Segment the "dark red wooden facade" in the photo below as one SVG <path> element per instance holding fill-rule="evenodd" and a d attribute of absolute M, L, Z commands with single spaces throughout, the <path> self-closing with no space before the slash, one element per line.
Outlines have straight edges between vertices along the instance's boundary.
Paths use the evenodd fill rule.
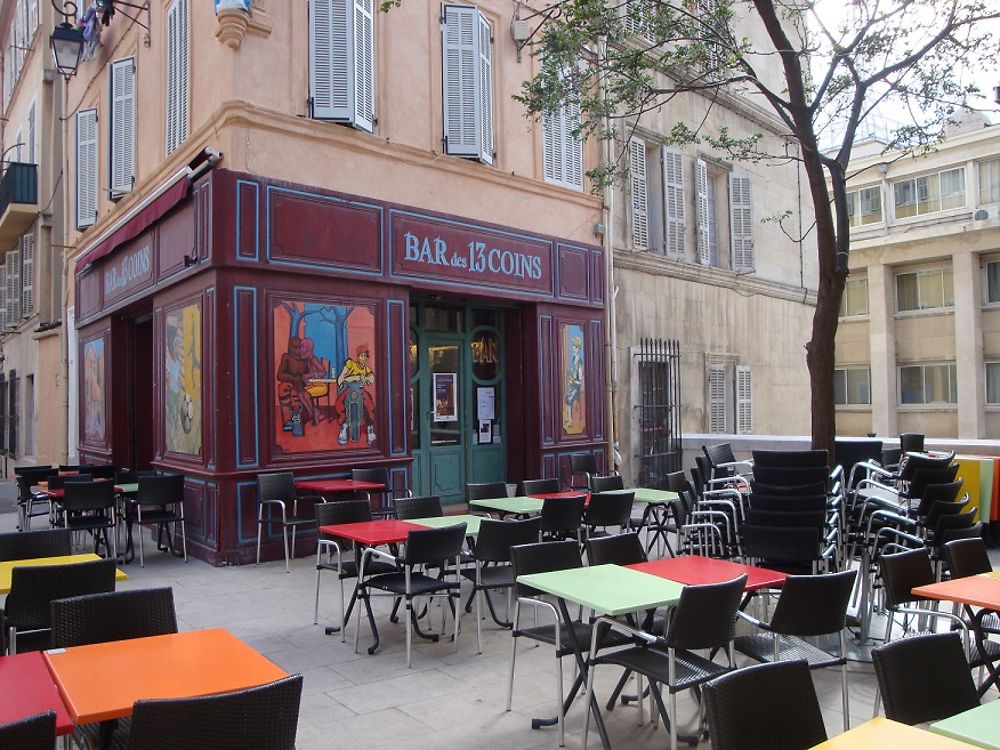
<path fill-rule="evenodd" d="M 304 478 L 347 476 L 353 467 L 386 466 L 399 489 L 408 486 L 410 464 L 408 347 L 410 295 L 483 300 L 505 305 L 506 439 L 508 480 L 547 476 L 569 477 L 569 455 L 593 450 L 601 463 L 607 452 L 604 361 L 605 271 L 603 249 L 490 224 L 215 168 L 192 186 L 190 197 L 140 235 L 76 275 L 76 302 L 79 348 L 81 461 L 176 470 L 185 473 L 189 545 L 199 557 L 224 564 L 252 561 L 256 542 L 255 475 L 270 470 L 289 470 Z M 373 371 L 378 372 L 376 442 L 354 448 L 285 452 L 274 443 L 281 412 L 275 400 L 275 306 L 286 298 L 363 307 L 374 313 Z M 183 311 L 198 311 L 185 319 L 200 321 L 200 415 L 200 436 L 196 450 L 168 450 L 168 420 L 177 403 L 168 403 L 168 329 L 174 333 Z M 579 435 L 565 435 L 560 420 L 563 382 L 558 337 L 567 324 L 584 330 L 586 429 Z M 280 556 L 280 535 L 266 539 L 267 556 Z"/>

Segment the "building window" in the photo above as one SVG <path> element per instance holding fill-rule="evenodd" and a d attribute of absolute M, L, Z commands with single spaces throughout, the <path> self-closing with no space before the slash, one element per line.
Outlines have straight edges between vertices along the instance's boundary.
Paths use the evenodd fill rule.
<path fill-rule="evenodd" d="M 25 379 L 24 410 L 24 438 L 23 451 L 25 455 L 34 455 L 34 401 L 34 375 L 28 375 Z"/>
<path fill-rule="evenodd" d="M 18 249 L 9 251 L 6 255 L 6 328 L 11 329 L 17 328 L 21 322 L 21 253 Z"/>
<path fill-rule="evenodd" d="M 20 241 L 21 255 L 21 316 L 26 319 L 34 313 L 34 262 L 35 240 L 34 229 L 22 236 Z"/>
<path fill-rule="evenodd" d="M 543 177 L 546 182 L 579 191 L 583 191 L 583 141 L 574 131 L 580 126 L 580 114 L 579 105 L 575 103 L 566 103 L 557 110 L 545 114 L 542 124 L 543 134 Z"/>
<path fill-rule="evenodd" d="M 732 172 L 699 158 L 695 163 L 698 260 L 701 264 L 715 267 L 730 268 L 739 272 L 753 271 L 754 266 L 752 197 L 750 176 L 744 173 Z"/>
<path fill-rule="evenodd" d="M 96 109 L 86 109 L 78 112 L 76 116 L 76 225 L 79 230 L 92 225 L 96 222 L 98 194 L 98 130 Z"/>
<path fill-rule="evenodd" d="M 165 151 L 168 156 L 187 138 L 189 123 L 189 45 L 188 0 L 174 0 L 167 10 L 166 70 L 167 74 L 166 99 L 166 116 Z"/>
<path fill-rule="evenodd" d="M 938 365 L 918 365 L 899 367 L 900 403 L 904 405 L 915 404 L 957 404 L 957 377 L 955 364 L 940 364 Z"/>
<path fill-rule="evenodd" d="M 871 401 L 870 394 L 870 368 L 849 367 L 834 369 L 834 401 L 836 405 L 870 405 Z"/>
<path fill-rule="evenodd" d="M 134 188 L 135 172 L 135 135 L 136 131 L 135 106 L 135 69 L 134 58 L 125 58 L 111 62 L 109 67 L 110 89 L 110 171 L 111 175 L 110 188 L 113 195 L 121 195 L 129 192 Z"/>
<path fill-rule="evenodd" d="M 491 22 L 474 6 L 444 4 L 443 9 L 442 38 L 444 149 L 446 154 L 479 160 L 487 164 L 494 164 L 492 55 L 493 38 Z"/>
<path fill-rule="evenodd" d="M 855 278 L 850 278 L 846 281 L 841 303 L 840 317 L 851 317 L 869 315 L 868 283 L 866 275 Z"/>
<path fill-rule="evenodd" d="M 1000 303 L 1000 260 L 987 262 L 986 267 L 987 291 L 987 303 Z"/>
<path fill-rule="evenodd" d="M 986 362 L 986 400 L 987 404 L 996 405 L 1000 405 L 1000 361 Z"/>
<path fill-rule="evenodd" d="M 1000 157 L 989 160 L 978 162 L 979 189 L 979 205 L 995 203 L 1000 203 Z"/>
<path fill-rule="evenodd" d="M 630 153 L 633 218 L 633 246 L 637 249 L 649 249 L 676 260 L 686 259 L 686 191 L 684 157 L 679 150 L 663 147 L 645 142 L 640 138 L 633 138 Z M 648 235 L 643 242 L 641 232 L 643 226 L 648 226 Z"/>
<path fill-rule="evenodd" d="M 309 4 L 309 28 L 311 117 L 342 123 L 373 133 L 375 121 L 375 50 L 373 0 L 312 0 Z"/>
<path fill-rule="evenodd" d="M 18 431 L 19 421 L 18 398 L 19 394 L 17 373 L 13 370 L 9 372 L 8 381 L 8 387 L 7 452 L 9 457 L 14 458 L 18 458 Z"/>
<path fill-rule="evenodd" d="M 753 429 L 752 390 L 751 367 L 734 363 L 711 363 L 707 369 L 707 430 L 710 434 L 751 434 Z"/>
<path fill-rule="evenodd" d="M 680 348 L 677 340 L 642 339 L 639 346 L 634 350 L 633 371 L 636 375 L 632 383 L 633 423 L 633 445 L 638 446 L 638 486 L 662 486 L 666 474 L 681 469 L 682 448 L 681 443 L 681 405 L 679 375 L 680 369 Z"/>
<path fill-rule="evenodd" d="M 632 245 L 635 250 L 648 250 L 651 246 L 649 219 L 649 199 L 651 191 L 655 195 L 656 186 L 648 184 L 648 159 L 646 143 L 643 138 L 633 137 L 629 142 L 629 180 L 631 204 L 631 215 Z"/>
<path fill-rule="evenodd" d="M 942 267 L 896 274 L 897 311 L 902 312 L 952 307 L 954 303 L 953 274 L 951 267 Z"/>
<path fill-rule="evenodd" d="M 933 174 L 909 179 L 900 180 L 893 182 L 895 218 L 906 218 L 952 208 L 958 208 L 966 205 L 965 184 L 965 170 L 963 166 Z"/>
<path fill-rule="evenodd" d="M 879 185 L 852 191 L 847 193 L 847 205 L 851 228 L 881 223 L 883 219 L 882 209 L 881 190 Z"/>

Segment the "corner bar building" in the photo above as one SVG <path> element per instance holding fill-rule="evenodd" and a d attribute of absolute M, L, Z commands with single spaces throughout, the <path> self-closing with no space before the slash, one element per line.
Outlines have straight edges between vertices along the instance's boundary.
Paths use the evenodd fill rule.
<path fill-rule="evenodd" d="M 117 227 L 91 243 L 78 261 L 76 281 L 81 462 L 178 471 L 186 475 L 185 506 L 190 546 L 196 555 L 219 564 L 252 561 L 256 543 L 256 475 L 289 469 L 299 478 L 345 477 L 352 468 L 385 466 L 395 489 L 441 496 L 446 504 L 464 501 L 464 483 L 543 477 L 569 478 L 569 455 L 585 451 L 605 457 L 605 259 L 601 248 L 460 218 L 215 168 L 193 180 L 183 173 Z M 264 539 L 266 555 L 280 556 L 280 527 Z"/>

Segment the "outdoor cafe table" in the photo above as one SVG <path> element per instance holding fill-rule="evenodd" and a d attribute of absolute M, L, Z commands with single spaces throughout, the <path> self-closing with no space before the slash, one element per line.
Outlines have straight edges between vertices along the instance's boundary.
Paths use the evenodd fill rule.
<path fill-rule="evenodd" d="M 1000 612 L 1000 572 L 994 572 L 943 581 L 913 588 L 912 594 L 932 599 L 955 602 L 965 606 L 966 616 L 971 620 L 976 641 L 980 654 L 989 653 L 984 647 L 985 636 L 974 618 L 973 607 Z M 1000 665 L 987 660 L 986 667 L 990 675 L 978 689 L 980 699 L 992 685 L 1000 686 Z"/>
<path fill-rule="evenodd" d="M 908 750 L 969 750 L 969 744 L 941 736 L 928 731 L 880 717 L 876 717 L 826 741 L 815 746 L 810 750 L 885 750 L 894 746 Z"/>
<path fill-rule="evenodd" d="M 35 651 L 0 657 L 0 694 L 3 698 L 0 702 L 0 725 L 12 722 L 45 712 L 52 711 L 56 712 L 56 733 L 61 736 L 72 732 L 74 725 L 41 652 Z"/>
<path fill-rule="evenodd" d="M 944 736 L 953 738 L 977 747 L 989 750 L 1000 750 L 1000 700 L 994 700 L 930 725 L 930 731 Z"/>
<path fill-rule="evenodd" d="M 478 535 L 481 521 L 483 516 L 467 514 L 458 514 L 445 516 L 418 518 L 408 519 L 409 524 L 410 523 L 429 528 L 444 528 L 462 523 L 466 523 L 466 536 L 474 536 Z"/>
<path fill-rule="evenodd" d="M 748 575 L 744 590 L 749 593 L 768 588 L 780 588 L 787 577 L 786 573 L 755 566 L 695 555 L 689 555 L 672 558 L 667 558 L 629 565 L 628 568 L 678 582 L 687 585 L 715 584 L 731 580 L 741 575 Z"/>
<path fill-rule="evenodd" d="M 378 490 L 385 490 L 385 485 L 381 483 L 347 479 L 323 479 L 321 480 L 298 480 L 294 483 L 296 488 L 303 491 L 315 493 L 322 496 L 359 491 Z"/>
<path fill-rule="evenodd" d="M 682 584 L 617 565 L 599 565 L 518 576 L 517 581 L 556 597 L 564 623 L 573 622 L 566 607 L 569 602 L 594 610 L 596 616 L 618 616 L 653 609 L 678 602 L 683 588 Z M 571 644 L 579 666 L 579 673 L 564 703 L 563 716 L 567 712 L 579 690 L 586 683 L 588 666 L 582 652 L 582 648 L 572 628 L 568 628 Z M 604 747 L 610 749 L 610 743 L 596 698 L 592 696 L 590 704 Z M 533 720 L 535 726 L 554 722 Z"/>
<path fill-rule="evenodd" d="M 73 564 L 97 561 L 104 558 L 92 553 L 71 555 L 13 560 L 0 562 L 0 594 L 7 594 L 10 590 L 12 574 L 12 570 L 17 567 L 31 567 Z M 128 580 L 127 574 L 120 569 L 116 569 L 115 580 L 120 581 Z"/>
<path fill-rule="evenodd" d="M 470 501 L 469 506 L 497 512 L 501 515 L 508 515 L 525 516 L 541 512 L 542 506 L 544 501 L 535 497 L 523 496 L 485 499 L 477 499 Z"/>

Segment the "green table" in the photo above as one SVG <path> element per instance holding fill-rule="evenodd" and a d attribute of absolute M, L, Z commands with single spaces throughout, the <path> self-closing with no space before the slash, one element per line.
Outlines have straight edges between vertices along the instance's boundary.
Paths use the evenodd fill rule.
<path fill-rule="evenodd" d="M 929 728 L 932 732 L 964 742 L 976 747 L 992 750 L 1000 750 L 1000 701 L 994 700 L 980 706 L 931 724 Z"/>
<path fill-rule="evenodd" d="M 634 498 L 636 502 L 642 502 L 650 504 L 664 505 L 679 498 L 678 494 L 671 491 L 639 487 L 641 488 L 628 488 L 620 490 L 614 490 L 606 491 L 600 494 L 615 494 L 634 493 Z"/>
<path fill-rule="evenodd" d="M 678 601 L 684 586 L 679 583 L 616 565 L 609 564 L 518 576 L 518 581 L 564 600 L 572 602 L 594 610 L 599 615 L 618 616 L 672 604 Z"/>
<path fill-rule="evenodd" d="M 134 494 L 138 492 L 139 484 L 137 483 L 121 483 L 117 485 L 119 487 L 122 494 Z"/>
<path fill-rule="evenodd" d="M 468 505 L 475 507 L 499 512 L 503 514 L 528 515 L 541 512 L 543 500 L 536 498 L 524 496 L 473 500 Z"/>
<path fill-rule="evenodd" d="M 442 528 L 455 525 L 464 522 L 467 526 L 466 532 L 468 536 L 474 536 L 478 534 L 480 523 L 483 517 L 469 514 L 459 514 L 446 516 L 406 519 L 411 523 L 431 528 Z"/>

